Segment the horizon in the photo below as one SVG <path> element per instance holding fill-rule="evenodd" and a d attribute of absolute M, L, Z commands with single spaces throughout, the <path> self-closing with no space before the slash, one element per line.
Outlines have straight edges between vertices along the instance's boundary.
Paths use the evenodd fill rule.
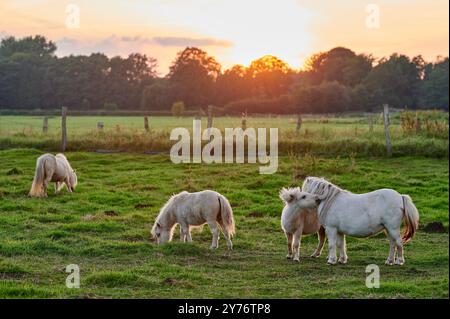
<path fill-rule="evenodd" d="M 108 56 L 126 56 L 131 53 L 141 53 L 157 59 L 159 75 L 165 75 L 178 52 L 189 46 L 194 46 L 206 51 L 226 69 L 238 64 L 248 66 L 250 62 L 266 55 L 273 55 L 288 63 L 295 70 L 301 69 L 305 60 L 313 54 L 340 46 L 348 48 L 359 54 L 370 54 L 379 59 L 397 53 L 411 57 L 421 55 L 426 61 L 433 62 L 449 55 L 448 43 L 448 2 L 439 0 L 429 1 L 419 0 L 407 3 L 403 0 L 391 1 L 378 1 L 375 8 L 368 2 L 358 3 L 346 0 L 339 3 L 319 4 L 309 1 L 288 0 L 273 6 L 274 0 L 241 2 L 219 0 L 209 4 L 203 0 L 161 0 L 149 1 L 137 0 L 130 4 L 122 0 L 107 3 L 103 0 L 94 3 L 83 0 L 58 2 L 54 0 L 5 0 L 0 6 L 0 37 L 12 36 L 19 38 L 40 34 L 57 45 L 56 55 L 60 57 L 71 55 L 88 55 L 92 53 L 103 53 Z M 258 7 L 258 13 L 249 17 L 249 13 Z M 349 13 L 353 17 L 350 22 Z M 419 43 L 424 44 L 417 49 Z"/>

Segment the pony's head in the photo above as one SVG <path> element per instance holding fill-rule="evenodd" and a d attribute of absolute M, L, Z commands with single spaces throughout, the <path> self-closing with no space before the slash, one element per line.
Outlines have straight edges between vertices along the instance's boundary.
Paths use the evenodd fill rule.
<path fill-rule="evenodd" d="M 76 171 L 74 170 L 72 170 L 69 176 L 70 182 L 69 180 L 72 190 L 73 192 L 74 190 L 74 189 L 77 185 L 78 180 L 77 179 Z"/>
<path fill-rule="evenodd" d="M 153 226 L 151 232 L 153 237 L 156 241 L 157 244 L 163 244 L 172 240 L 172 229 L 164 226 L 160 222 L 156 221 Z"/>
<path fill-rule="evenodd" d="M 157 244 L 162 244 L 171 241 L 172 239 L 175 223 L 172 212 L 176 208 L 174 205 L 175 200 L 180 194 L 176 195 L 173 195 L 166 203 L 161 209 L 159 213 L 151 230 L 152 237 L 155 239 Z"/>
<path fill-rule="evenodd" d="M 279 195 L 280 197 L 287 207 L 298 210 L 303 209 L 313 209 L 317 208 L 321 201 L 317 195 L 311 194 L 307 192 L 302 191 L 298 186 L 294 188 L 282 188 Z"/>

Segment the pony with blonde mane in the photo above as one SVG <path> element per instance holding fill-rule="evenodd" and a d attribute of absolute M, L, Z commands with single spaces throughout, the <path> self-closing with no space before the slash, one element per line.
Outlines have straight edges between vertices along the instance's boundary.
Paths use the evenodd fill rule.
<path fill-rule="evenodd" d="M 391 189 L 381 189 L 362 194 L 354 194 L 348 191 L 344 190 L 322 178 L 314 177 L 306 177 L 301 190 L 316 195 L 322 200 L 317 211 L 320 222 L 325 229 L 329 244 L 328 264 L 336 264 L 336 245 L 340 251 L 339 263 L 347 263 L 345 235 L 357 237 L 367 237 L 385 230 L 390 242 L 390 248 L 388 257 L 386 261 L 387 265 L 404 265 L 403 245 L 411 239 L 418 228 L 419 222 L 419 214 L 410 196 L 399 193 Z M 402 238 L 400 232 L 402 221 L 407 225 Z"/>
<path fill-rule="evenodd" d="M 320 203 L 320 200 L 317 195 L 313 195 L 302 191 L 298 186 L 294 188 L 285 188 L 281 189 L 279 196 L 285 204 L 281 217 L 281 225 L 287 239 L 288 253 L 286 258 L 299 262 L 300 260 L 300 251 L 299 251 L 302 235 L 318 233 L 319 245 L 311 256 L 312 257 L 316 258 L 320 256 L 325 242 L 325 231 L 323 227 L 321 227 L 317 214 L 317 208 Z"/>
<path fill-rule="evenodd" d="M 37 159 L 34 179 L 31 188 L 29 192 L 29 196 L 34 197 L 47 197 L 47 190 L 49 182 L 55 182 L 55 193 L 59 193 L 63 186 L 66 185 L 69 192 L 73 192 L 77 184 L 77 176 L 75 172 L 72 168 L 67 159 L 63 154 L 57 154 L 56 156 L 52 154 L 44 154 Z"/>
<path fill-rule="evenodd" d="M 180 224 L 181 242 L 192 242 L 191 231 L 192 227 L 208 224 L 213 235 L 211 247 L 213 249 L 218 248 L 219 233 L 218 224 L 227 242 L 228 249 L 232 250 L 233 246 L 231 238 L 235 233 L 235 223 L 231 206 L 228 200 L 222 195 L 214 191 L 208 190 L 191 193 L 184 191 L 171 197 L 161 209 L 152 228 L 151 232 L 157 243 L 160 244 L 171 241 L 176 224 Z"/>

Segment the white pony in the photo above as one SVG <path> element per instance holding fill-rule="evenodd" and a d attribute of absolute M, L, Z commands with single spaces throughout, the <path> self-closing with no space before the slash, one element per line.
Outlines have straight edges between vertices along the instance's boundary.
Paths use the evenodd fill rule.
<path fill-rule="evenodd" d="M 55 193 L 59 193 L 65 183 L 69 192 L 73 192 L 77 184 L 77 176 L 75 172 L 72 168 L 67 159 L 63 154 L 58 154 L 55 156 L 52 154 L 45 154 L 37 158 L 35 174 L 31 189 L 28 196 L 37 197 L 47 197 L 47 189 L 49 182 L 55 182 Z"/>
<path fill-rule="evenodd" d="M 391 189 L 380 189 L 366 194 L 354 194 L 338 187 L 322 178 L 314 177 L 307 177 L 303 183 L 302 191 L 318 195 L 322 201 L 318 209 L 320 223 L 324 226 L 329 243 L 328 264 L 336 264 L 336 244 L 340 251 L 339 262 L 345 264 L 347 260 L 345 236 L 366 237 L 373 235 L 385 230 L 390 242 L 390 248 L 389 255 L 386 261 L 387 265 L 404 265 L 403 244 L 411 239 L 418 228 L 419 220 L 419 214 L 409 195 L 403 195 Z M 402 220 L 406 221 L 406 229 L 402 239 L 400 232 Z"/>
<path fill-rule="evenodd" d="M 317 213 L 315 213 L 320 202 L 320 200 L 317 195 L 312 195 L 302 191 L 298 186 L 296 188 L 282 188 L 279 195 L 285 205 L 282 212 L 281 219 L 281 225 L 287 239 L 288 253 L 286 257 L 295 261 L 300 261 L 299 257 L 300 257 L 299 249 L 301 241 L 301 236 L 311 234 L 318 233 L 319 241 L 319 245 L 311 256 L 312 257 L 319 257 L 323 248 L 325 240 L 325 229 L 320 225 Z"/>
<path fill-rule="evenodd" d="M 208 190 L 192 193 L 184 191 L 176 195 L 173 195 L 161 209 L 152 228 L 151 232 L 159 245 L 172 240 L 173 231 L 177 223 L 180 225 L 181 237 L 182 242 L 192 242 L 190 230 L 191 226 L 199 226 L 208 223 L 213 236 L 212 240 L 211 249 L 218 249 L 219 231 L 217 224 L 219 224 L 227 243 L 229 250 L 233 248 L 231 238 L 235 233 L 235 224 L 232 209 L 228 200 L 222 195 L 214 191 Z"/>

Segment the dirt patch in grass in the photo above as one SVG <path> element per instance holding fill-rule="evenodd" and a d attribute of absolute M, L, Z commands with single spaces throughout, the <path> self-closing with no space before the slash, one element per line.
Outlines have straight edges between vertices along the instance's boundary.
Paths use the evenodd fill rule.
<path fill-rule="evenodd" d="M 140 204 L 136 204 L 135 207 L 134 205 L 135 209 L 142 209 L 152 207 L 154 206 L 151 204 L 144 204 L 138 203 Z"/>
<path fill-rule="evenodd" d="M 247 217 L 254 218 L 260 218 L 264 216 L 265 215 L 261 212 L 257 211 L 254 211 L 252 212 L 248 214 L 247 213 Z"/>
<path fill-rule="evenodd" d="M 442 222 L 430 222 L 432 223 L 428 223 L 422 230 L 428 233 L 445 233 L 449 231 L 445 228 L 445 227 Z"/>
<path fill-rule="evenodd" d="M 11 169 L 5 174 L 10 175 L 20 175 L 24 173 L 20 170 L 16 168 L 13 168 Z"/>
<path fill-rule="evenodd" d="M 104 211 L 104 215 L 111 217 L 114 217 L 119 215 L 119 213 L 115 211 L 111 210 L 107 210 L 109 211 Z"/>

